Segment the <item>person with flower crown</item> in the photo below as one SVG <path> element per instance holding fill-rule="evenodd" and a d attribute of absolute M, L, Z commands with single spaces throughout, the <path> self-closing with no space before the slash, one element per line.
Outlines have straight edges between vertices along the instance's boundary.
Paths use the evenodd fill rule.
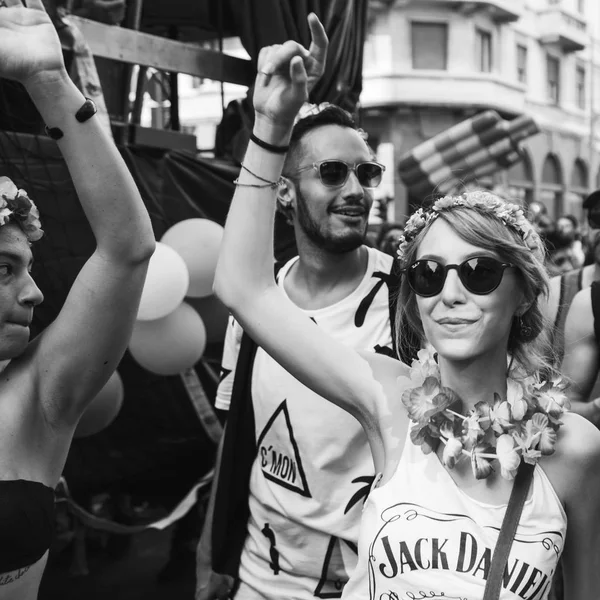
<path fill-rule="evenodd" d="M 54 490 L 61 476 L 75 428 L 81 415 L 115 370 L 127 346 L 136 316 L 149 261 L 155 246 L 150 219 L 133 180 L 118 151 L 95 116 L 94 104 L 85 98 L 68 77 L 58 36 L 41 0 L 27 0 L 27 8 L 18 0 L 5 0 L 0 6 L 0 76 L 23 84 L 46 123 L 48 134 L 57 141 L 96 239 L 96 248 L 79 273 L 56 320 L 30 342 L 30 325 L 35 307 L 44 299 L 32 276 L 32 243 L 43 237 L 38 211 L 32 199 L 7 177 L 0 177 L 0 360 L 4 366 L 0 379 L 0 523 L 0 600 L 35 600 L 52 540 L 54 521 Z"/>
<path fill-rule="evenodd" d="M 358 565 L 343 592 L 343 599 L 488 598 L 535 600 L 547 599 L 558 560 L 562 555 L 566 599 L 596 600 L 600 582 L 600 433 L 586 420 L 568 412 L 562 381 L 543 360 L 544 322 L 537 297 L 548 289 L 541 240 L 519 208 L 486 191 L 443 198 L 408 219 L 398 257 L 403 269 L 397 318 L 400 331 L 410 331 L 420 340 L 410 367 L 383 355 L 358 353 L 338 343 L 294 306 L 274 283 L 271 258 L 276 189 L 285 158 L 267 147 L 286 147 L 296 113 L 306 98 L 306 49 L 293 42 L 261 50 L 254 94 L 256 117 L 253 135 L 261 141 L 249 146 L 227 221 L 213 288 L 253 339 L 300 381 L 353 415 L 365 429 L 378 475 L 364 506 L 358 547 Z"/>

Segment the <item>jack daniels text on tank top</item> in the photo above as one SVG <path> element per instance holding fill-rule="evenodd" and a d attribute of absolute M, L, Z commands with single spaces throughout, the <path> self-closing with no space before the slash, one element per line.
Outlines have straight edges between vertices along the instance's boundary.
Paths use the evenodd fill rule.
<path fill-rule="evenodd" d="M 398 503 L 381 511 L 378 520 L 381 525 L 369 547 L 369 599 L 374 600 L 408 600 L 442 598 L 446 600 L 480 600 L 491 565 L 493 551 L 499 530 L 498 524 L 491 525 L 464 514 L 441 513 L 413 503 Z M 563 535 L 558 531 L 541 531 L 531 532 L 518 530 L 504 575 L 502 597 L 526 600 L 540 600 L 546 597 L 562 547 Z"/>

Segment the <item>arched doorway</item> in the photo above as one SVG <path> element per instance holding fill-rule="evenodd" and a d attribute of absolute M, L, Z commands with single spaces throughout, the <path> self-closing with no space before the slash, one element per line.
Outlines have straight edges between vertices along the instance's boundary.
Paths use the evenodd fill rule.
<path fill-rule="evenodd" d="M 554 154 L 548 154 L 544 162 L 542 172 L 540 195 L 540 201 L 547 206 L 549 216 L 554 219 L 563 214 L 564 181 L 562 168 L 558 157 Z"/>
<path fill-rule="evenodd" d="M 534 186 L 533 169 L 531 160 L 527 151 L 520 149 L 521 160 L 510 167 L 507 172 L 508 190 L 508 195 L 511 200 L 518 201 L 524 206 L 530 203 L 533 199 Z"/>
<path fill-rule="evenodd" d="M 586 164 L 582 159 L 578 158 L 574 163 L 570 180 L 570 188 L 566 198 L 564 213 L 576 216 L 580 223 L 583 221 L 584 215 L 582 204 L 589 192 L 588 176 L 589 178 L 588 168 Z"/>

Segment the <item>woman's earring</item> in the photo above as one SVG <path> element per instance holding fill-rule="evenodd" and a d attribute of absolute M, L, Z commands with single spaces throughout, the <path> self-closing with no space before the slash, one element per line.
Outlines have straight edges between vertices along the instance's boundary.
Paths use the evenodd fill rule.
<path fill-rule="evenodd" d="M 520 316 L 518 317 L 517 317 L 519 329 L 522 339 L 527 340 L 531 338 L 533 332 L 532 328 L 524 323 L 523 318 L 524 317 Z"/>

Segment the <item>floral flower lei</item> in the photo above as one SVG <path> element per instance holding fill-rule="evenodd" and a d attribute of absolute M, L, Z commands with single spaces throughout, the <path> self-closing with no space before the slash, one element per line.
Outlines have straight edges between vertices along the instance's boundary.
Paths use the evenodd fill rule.
<path fill-rule="evenodd" d="M 527 247 L 533 252 L 541 252 L 540 240 L 532 225 L 525 216 L 521 207 L 515 204 L 506 202 L 492 193 L 483 191 L 475 191 L 456 196 L 445 196 L 437 200 L 431 207 L 426 209 L 420 208 L 409 218 L 405 225 L 403 234 L 400 238 L 397 253 L 399 260 L 403 259 L 410 244 L 414 239 L 427 225 L 438 217 L 441 212 L 450 210 L 459 207 L 464 207 L 476 210 L 480 212 L 493 215 L 518 232 Z"/>
<path fill-rule="evenodd" d="M 439 367 L 431 350 L 420 350 L 411 367 L 409 377 L 400 377 L 398 383 L 405 389 L 401 398 L 412 422 L 410 437 L 413 443 L 420 446 L 424 454 L 429 454 L 436 449 L 440 441 L 445 444 L 442 456 L 442 463 L 451 470 L 462 457 L 470 457 L 473 474 L 478 480 L 488 477 L 493 469 L 492 463 L 498 460 L 503 478 L 513 480 L 522 459 L 529 464 L 535 464 L 541 456 L 554 454 L 557 437 L 557 431 L 562 424 L 560 417 L 569 407 L 569 402 L 563 391 L 565 386 L 560 380 L 545 382 L 524 374 L 515 368 L 511 369 L 507 381 L 507 397 L 504 401 L 498 394 L 494 394 L 493 403 L 478 402 L 466 417 L 450 408 L 460 399 L 454 391 L 441 385 Z"/>
<path fill-rule="evenodd" d="M 21 228 L 30 242 L 39 240 L 43 235 L 37 207 L 24 190 L 18 189 L 8 177 L 0 177 L 0 227 L 10 222 L 17 223 Z"/>

